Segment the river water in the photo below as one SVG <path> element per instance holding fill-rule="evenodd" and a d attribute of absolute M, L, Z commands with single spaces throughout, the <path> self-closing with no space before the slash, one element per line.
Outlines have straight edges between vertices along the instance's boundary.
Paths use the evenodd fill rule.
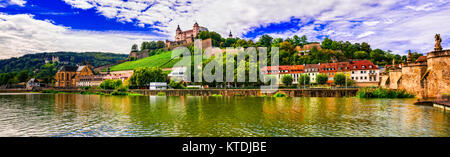
<path fill-rule="evenodd" d="M 0 136 L 48 136 L 52 137 L 73 136 L 141 136 L 174 137 L 283 137 L 347 137 L 424 136 L 450 136 L 450 112 L 427 106 L 419 106 L 413 105 L 415 99 L 369 99 L 347 98 L 273 98 L 251 97 L 196 97 L 192 96 L 178 97 L 143 96 L 113 96 L 62 94 L 0 94 Z"/>

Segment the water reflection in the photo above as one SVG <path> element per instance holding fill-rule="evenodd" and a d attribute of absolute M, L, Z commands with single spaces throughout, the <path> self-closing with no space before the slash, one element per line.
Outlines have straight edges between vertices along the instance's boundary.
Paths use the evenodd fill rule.
<path fill-rule="evenodd" d="M 0 136 L 450 136 L 450 113 L 430 107 L 412 105 L 415 99 L 368 99 L 346 98 L 269 98 L 247 97 L 195 97 L 191 96 L 179 97 L 139 96 L 110 96 L 63 94 L 26 94 L 22 95 L 0 95 Z"/>

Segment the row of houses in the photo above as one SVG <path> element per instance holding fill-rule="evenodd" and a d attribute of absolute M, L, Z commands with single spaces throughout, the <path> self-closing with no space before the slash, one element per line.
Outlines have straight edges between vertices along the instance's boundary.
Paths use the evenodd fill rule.
<path fill-rule="evenodd" d="M 274 66 L 269 66 L 261 68 L 263 74 L 276 76 L 279 84 L 281 84 L 281 78 L 285 75 L 291 75 L 293 79 L 293 84 L 298 84 L 299 79 L 302 74 L 306 74 L 310 76 L 310 82 L 314 83 L 317 81 L 316 77 L 320 74 L 325 74 L 328 78 L 328 83 L 333 83 L 333 77 L 337 74 L 343 74 L 350 79 L 355 81 L 359 85 L 366 86 L 374 85 L 378 85 L 380 78 L 380 71 L 378 66 L 374 65 L 371 61 L 367 60 L 362 60 L 358 61 L 344 62 L 332 63 L 314 64 L 296 65 Z"/>
<path fill-rule="evenodd" d="M 115 80 L 120 80 L 124 81 L 131 77 L 134 71 L 127 71 L 113 72 L 105 74 L 95 74 L 91 65 L 83 65 L 81 66 L 64 66 L 60 68 L 56 74 L 55 79 L 55 87 L 64 88 L 71 88 L 91 86 L 99 86 L 103 81 L 108 79 Z"/>

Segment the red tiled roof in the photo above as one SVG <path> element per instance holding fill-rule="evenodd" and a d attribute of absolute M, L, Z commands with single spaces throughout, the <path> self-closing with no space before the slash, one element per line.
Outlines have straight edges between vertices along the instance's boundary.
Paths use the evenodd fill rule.
<path fill-rule="evenodd" d="M 427 60 L 427 56 L 421 56 L 415 61 L 418 62 L 426 62 Z"/>
<path fill-rule="evenodd" d="M 377 68 L 379 67 L 374 64 L 369 60 L 361 60 L 359 61 L 352 61 L 351 64 L 351 70 L 362 70 L 375 69 L 379 69 Z"/>
<path fill-rule="evenodd" d="M 303 73 L 303 65 L 295 65 L 291 66 L 286 65 L 282 66 L 268 66 L 261 68 L 261 72 L 262 71 L 270 73 L 273 73 L 269 71 L 281 71 L 279 72 L 273 72 L 276 73 L 284 74 L 291 73 Z M 286 72 L 287 71 L 289 72 Z"/>

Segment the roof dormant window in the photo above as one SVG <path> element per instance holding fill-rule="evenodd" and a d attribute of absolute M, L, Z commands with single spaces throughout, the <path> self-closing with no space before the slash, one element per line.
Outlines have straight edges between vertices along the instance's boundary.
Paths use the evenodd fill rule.
<path fill-rule="evenodd" d="M 370 65 L 369 68 L 372 68 L 372 65 Z"/>
<path fill-rule="evenodd" d="M 363 65 L 362 68 L 365 69 L 367 67 Z"/>

